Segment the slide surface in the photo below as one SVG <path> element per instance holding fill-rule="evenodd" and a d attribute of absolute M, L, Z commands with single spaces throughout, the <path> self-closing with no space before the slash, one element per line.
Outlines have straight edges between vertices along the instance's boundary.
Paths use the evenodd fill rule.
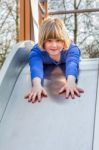
<path fill-rule="evenodd" d="M 57 92 L 64 82 L 65 78 L 64 79 L 63 73 L 60 67 L 53 68 L 49 69 L 47 65 L 45 69 L 45 74 L 44 85 L 47 91 L 49 96 L 47 98 L 43 98 L 40 103 L 37 102 L 33 104 L 28 102 L 24 98 L 25 94 L 31 89 L 30 73 L 29 72 L 28 58 L 29 50 L 32 45 L 29 41 L 24 44 L 17 44 L 12 51 L 6 61 L 0 73 L 1 78 L 0 81 L 0 150 L 67 150 L 98 150 L 99 146 L 97 140 L 99 136 L 97 129 L 99 122 L 97 118 L 99 118 L 99 110 L 98 106 L 99 96 L 99 72 L 98 67 L 99 63 L 99 59 L 94 59 L 82 60 L 80 64 L 80 74 L 79 79 L 78 86 L 84 88 L 85 92 L 80 98 L 70 99 L 72 98 L 66 99 L 64 95 L 58 95 Z M 50 69 L 50 77 L 48 72 Z"/>

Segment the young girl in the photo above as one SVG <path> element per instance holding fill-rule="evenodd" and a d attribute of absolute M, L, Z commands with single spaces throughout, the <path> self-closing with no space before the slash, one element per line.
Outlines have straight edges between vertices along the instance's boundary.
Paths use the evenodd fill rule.
<path fill-rule="evenodd" d="M 43 64 L 50 64 L 59 65 L 63 63 L 65 63 L 65 70 L 66 82 L 63 87 L 60 88 L 59 94 L 63 92 L 65 92 L 65 97 L 68 98 L 70 94 L 72 98 L 75 98 L 75 95 L 79 97 L 81 92 L 84 92 L 81 88 L 77 87 L 76 80 L 78 79 L 79 69 L 80 50 L 79 49 L 73 42 L 71 42 L 66 32 L 66 29 L 64 24 L 63 21 L 58 18 L 49 18 L 45 19 L 39 31 L 39 41 L 32 49 L 30 53 L 29 60 L 30 69 L 32 82 L 33 86 L 32 90 L 24 97 L 29 100 L 28 101 L 33 103 L 37 101 L 40 102 L 42 97 L 42 95 L 47 97 L 47 93 L 43 86 L 42 87 L 41 81 L 43 78 Z"/>

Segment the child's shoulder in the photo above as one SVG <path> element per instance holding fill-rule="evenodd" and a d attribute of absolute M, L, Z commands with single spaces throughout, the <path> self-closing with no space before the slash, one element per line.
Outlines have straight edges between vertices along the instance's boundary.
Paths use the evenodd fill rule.
<path fill-rule="evenodd" d="M 77 44 L 75 44 L 72 40 L 69 47 L 69 49 L 76 47 L 78 47 Z"/>
<path fill-rule="evenodd" d="M 38 56 L 42 57 L 45 53 L 45 51 L 43 51 L 39 46 L 37 42 L 32 48 L 30 52 L 29 58 L 30 57 L 31 58 L 32 57 L 37 56 L 40 57 Z"/>
<path fill-rule="evenodd" d="M 41 51 L 40 47 L 39 46 L 37 42 L 35 45 L 34 44 L 31 50 L 32 51 Z"/>
<path fill-rule="evenodd" d="M 42 54 L 43 51 L 42 50 L 39 46 L 37 42 L 32 48 L 30 52 L 30 54 L 38 54 L 36 55 Z"/>
<path fill-rule="evenodd" d="M 80 51 L 79 47 L 78 46 L 78 45 L 73 42 L 71 42 L 69 47 L 68 51 Z"/>
<path fill-rule="evenodd" d="M 79 47 L 77 46 L 78 45 L 73 42 L 71 42 L 69 47 L 67 51 L 67 54 L 80 55 L 81 55 L 81 53 Z"/>
<path fill-rule="evenodd" d="M 41 52 L 40 47 L 39 49 L 38 44 L 34 44 L 36 45 L 33 45 L 32 49 L 30 51 L 29 58 L 36 56 L 39 56 Z"/>

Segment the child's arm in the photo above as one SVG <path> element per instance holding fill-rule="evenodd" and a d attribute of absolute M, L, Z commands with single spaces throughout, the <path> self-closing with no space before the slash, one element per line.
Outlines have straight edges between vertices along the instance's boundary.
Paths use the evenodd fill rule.
<path fill-rule="evenodd" d="M 43 94 L 43 96 L 47 96 L 47 94 L 46 90 L 42 87 L 41 83 L 41 79 L 39 77 L 35 77 L 32 81 L 33 86 L 31 91 L 24 97 L 27 99 L 28 99 L 28 101 L 33 103 L 37 101 L 40 102 Z"/>
<path fill-rule="evenodd" d="M 66 59 L 66 66 L 65 73 L 67 80 L 66 84 L 60 89 L 59 93 L 63 93 L 61 92 L 65 91 L 65 95 L 67 99 L 69 96 L 70 94 L 72 98 L 75 98 L 75 94 L 76 96 L 80 96 L 80 93 L 83 92 L 84 92 L 84 90 L 78 87 L 77 88 L 76 80 L 78 79 L 79 71 L 79 65 L 80 55 L 80 51 L 78 47 L 76 46 L 72 46 L 72 48 L 68 50 L 68 53 Z"/>
<path fill-rule="evenodd" d="M 69 98 L 69 96 L 70 94 L 73 99 L 75 98 L 75 95 L 79 97 L 80 97 L 80 93 L 83 93 L 84 91 L 84 90 L 78 87 L 77 88 L 76 79 L 73 75 L 69 75 L 67 79 L 67 81 L 65 85 L 60 89 L 59 94 L 65 91 L 65 97 L 68 98 Z"/>
<path fill-rule="evenodd" d="M 46 90 L 42 87 L 41 83 L 41 79 L 43 79 L 43 64 L 42 59 L 40 54 L 40 50 L 38 50 L 37 46 L 34 46 L 30 53 L 29 58 L 30 71 L 31 75 L 32 87 L 31 91 L 25 96 L 26 100 L 27 98 L 29 102 L 33 102 L 33 103 L 37 101 L 41 101 L 42 96 L 47 96 L 47 94 Z"/>

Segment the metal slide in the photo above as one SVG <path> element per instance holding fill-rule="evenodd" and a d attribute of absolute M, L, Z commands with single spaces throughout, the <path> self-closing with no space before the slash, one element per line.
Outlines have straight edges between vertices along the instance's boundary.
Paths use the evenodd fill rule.
<path fill-rule="evenodd" d="M 43 84 L 48 92 L 49 97 L 45 98 L 39 103 L 32 104 L 27 102 L 24 98 L 24 95 L 31 89 L 30 72 L 29 74 L 28 58 L 29 50 L 32 44 L 29 40 L 28 42 L 20 43 L 15 46 L 7 58 L 5 63 L 0 73 L 0 150 L 99 150 L 99 141 L 98 143 L 99 135 L 99 90 L 98 85 L 99 87 L 99 69 L 98 67 L 99 63 L 99 59 L 82 60 L 80 64 L 80 73 L 78 85 L 85 89 L 85 93 L 81 95 L 81 97 L 73 100 L 71 99 L 66 100 L 63 95 L 57 95 L 58 88 L 64 83 L 64 78 L 63 73 L 60 67 L 53 68 L 53 65 L 51 68 L 45 67 L 45 79 Z"/>

